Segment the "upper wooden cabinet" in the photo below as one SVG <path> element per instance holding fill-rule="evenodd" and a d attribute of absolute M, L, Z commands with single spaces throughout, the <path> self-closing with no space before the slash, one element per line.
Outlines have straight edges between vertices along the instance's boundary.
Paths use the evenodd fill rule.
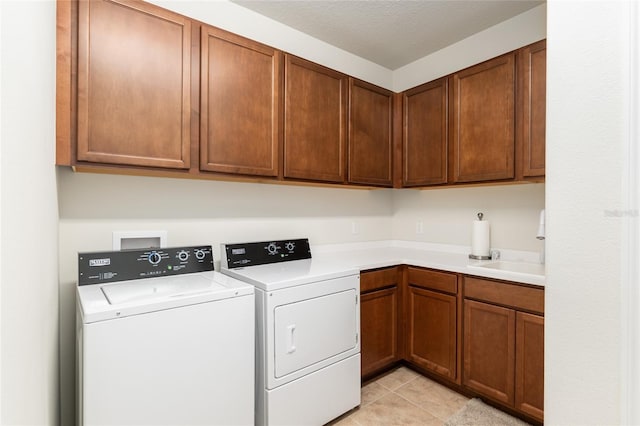
<path fill-rule="evenodd" d="M 191 23 L 187 18 L 144 2 L 97 0 L 78 2 L 77 156 L 78 161 L 185 169 L 190 167 L 191 85 Z"/>
<path fill-rule="evenodd" d="M 384 186 L 392 186 L 393 175 L 392 170 L 393 114 L 393 92 L 378 87 L 350 77 L 349 104 L 349 117 L 348 144 L 349 148 L 348 165 L 348 179 L 350 183 Z"/>
<path fill-rule="evenodd" d="M 450 121 L 452 125 L 451 136 L 452 166 L 452 182 L 456 183 L 501 180 L 515 178 L 515 92 L 516 86 L 515 53 L 510 53 L 456 73 L 452 77 L 452 93 Z"/>
<path fill-rule="evenodd" d="M 219 29 L 143 1 L 127 0 L 57 1 L 56 164 L 74 166 L 77 170 L 203 178 L 237 175 L 261 180 L 310 181 L 319 183 L 406 187 L 543 180 L 545 169 L 546 44 L 545 40 L 398 94 L 262 44 Z"/>
<path fill-rule="evenodd" d="M 349 82 L 349 182 L 371 185 L 388 186 L 393 186 L 392 162 L 393 148 L 393 92 L 350 77 Z"/>
<path fill-rule="evenodd" d="M 402 185 L 406 187 L 443 184 L 447 183 L 448 157 L 448 129 L 447 125 L 448 111 L 448 81 L 446 77 L 409 90 L 403 93 L 403 162 Z"/>
<path fill-rule="evenodd" d="M 546 39 L 518 50 L 518 93 L 519 121 L 518 130 L 520 154 L 520 161 L 522 165 L 522 178 L 540 177 L 545 175 L 545 144 L 546 100 Z"/>
<path fill-rule="evenodd" d="M 281 111 L 280 107 L 282 54 L 275 49 L 209 26 L 203 26 L 201 30 L 200 137 L 200 170 L 251 175 L 278 176 L 278 161 L 281 132 Z"/>
<path fill-rule="evenodd" d="M 284 177 L 318 181 L 342 183 L 346 180 L 346 132 L 348 77 L 338 72 L 288 54 L 285 57 L 285 93 L 284 102 L 285 114 L 284 137 Z"/>

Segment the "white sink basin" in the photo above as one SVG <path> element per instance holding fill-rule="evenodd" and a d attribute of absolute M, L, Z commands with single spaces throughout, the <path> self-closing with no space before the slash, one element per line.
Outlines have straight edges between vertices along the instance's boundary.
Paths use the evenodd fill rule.
<path fill-rule="evenodd" d="M 544 264 L 512 261 L 499 260 L 497 261 L 489 261 L 485 263 L 480 263 L 476 265 L 469 265 L 478 268 L 485 268 L 515 273 L 545 276 L 545 269 Z"/>

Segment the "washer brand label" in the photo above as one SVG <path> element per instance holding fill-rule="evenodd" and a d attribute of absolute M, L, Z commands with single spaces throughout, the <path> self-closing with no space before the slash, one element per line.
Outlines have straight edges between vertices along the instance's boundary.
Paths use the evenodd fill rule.
<path fill-rule="evenodd" d="M 100 259 L 89 259 L 89 266 L 93 267 L 100 266 L 106 266 L 110 265 L 110 258 L 104 258 Z"/>

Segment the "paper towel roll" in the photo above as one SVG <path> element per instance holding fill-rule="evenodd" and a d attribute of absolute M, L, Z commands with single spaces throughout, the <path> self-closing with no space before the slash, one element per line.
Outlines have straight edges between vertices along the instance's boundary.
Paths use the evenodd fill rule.
<path fill-rule="evenodd" d="M 472 237 L 471 254 L 475 256 L 490 256 L 490 223 L 485 220 L 474 220 L 472 227 Z"/>

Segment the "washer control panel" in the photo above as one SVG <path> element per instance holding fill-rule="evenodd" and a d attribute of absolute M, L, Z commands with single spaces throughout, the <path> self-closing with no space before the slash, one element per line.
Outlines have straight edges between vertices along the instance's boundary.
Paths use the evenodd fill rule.
<path fill-rule="evenodd" d="M 242 267 L 306 259 L 311 259 L 311 253 L 308 239 L 295 239 L 291 240 L 285 240 L 258 242 L 231 244 L 222 244 L 222 255 L 223 253 L 222 266 L 230 269 Z"/>
<path fill-rule="evenodd" d="M 78 253 L 78 285 L 100 284 L 104 283 L 182 274 L 209 271 L 214 271 L 214 264 L 211 246 L 190 246 L 192 247 L 156 248 L 102 252 Z"/>

